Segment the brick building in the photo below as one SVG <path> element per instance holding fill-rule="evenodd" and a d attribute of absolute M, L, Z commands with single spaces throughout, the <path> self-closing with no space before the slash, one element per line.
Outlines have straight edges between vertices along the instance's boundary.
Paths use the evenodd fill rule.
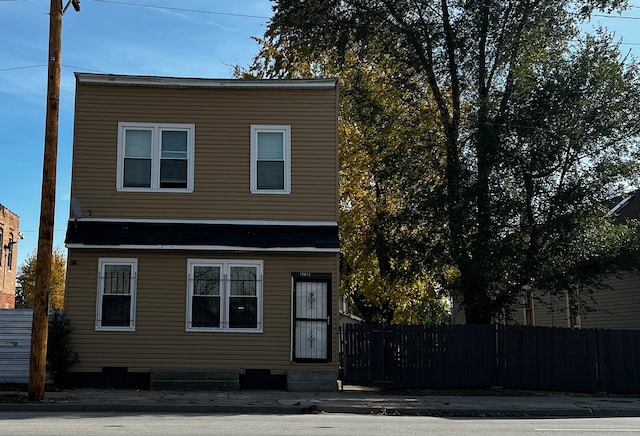
<path fill-rule="evenodd" d="M 15 307 L 15 288 L 17 265 L 17 258 L 18 240 L 20 239 L 19 226 L 19 217 L 4 206 L 0 204 L 0 284 L 0 309 L 11 309 Z"/>

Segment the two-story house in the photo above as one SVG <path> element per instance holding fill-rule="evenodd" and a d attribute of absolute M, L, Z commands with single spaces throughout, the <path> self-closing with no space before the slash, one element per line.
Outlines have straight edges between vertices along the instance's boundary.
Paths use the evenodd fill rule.
<path fill-rule="evenodd" d="M 72 207 L 67 231 L 68 269 L 64 315 L 73 323 L 72 341 L 81 361 L 72 368 L 71 381 L 74 386 L 131 386 L 164 389 L 286 387 L 290 389 L 335 389 L 338 369 L 338 149 L 337 126 L 338 92 L 336 80 L 230 80 L 129 76 L 77 73 L 71 193 Z"/>

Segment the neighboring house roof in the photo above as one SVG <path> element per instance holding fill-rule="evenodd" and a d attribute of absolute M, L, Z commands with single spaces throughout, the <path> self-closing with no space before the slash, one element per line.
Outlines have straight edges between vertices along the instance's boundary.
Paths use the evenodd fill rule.
<path fill-rule="evenodd" d="M 69 221 L 65 244 L 71 248 L 115 248 L 122 247 L 153 248 L 216 249 L 241 249 L 339 252 L 338 227 L 336 223 L 323 224 L 319 223 L 304 224 L 292 223 L 270 224 L 244 224 L 185 222 L 114 221 L 88 220 Z"/>
<path fill-rule="evenodd" d="M 636 219 L 640 218 L 640 190 L 637 190 L 626 195 L 614 199 L 613 206 L 609 213 L 616 216 L 616 222 L 623 222 L 629 219 Z"/>

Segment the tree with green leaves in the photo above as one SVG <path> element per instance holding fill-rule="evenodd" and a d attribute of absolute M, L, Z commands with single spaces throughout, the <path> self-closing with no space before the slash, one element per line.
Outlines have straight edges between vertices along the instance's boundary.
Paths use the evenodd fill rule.
<path fill-rule="evenodd" d="M 263 38 L 262 67 L 272 77 L 309 77 L 319 73 L 334 74 L 344 79 L 343 96 L 362 87 L 350 73 L 358 70 L 380 76 L 376 81 L 398 87 L 405 119 L 391 110 L 385 115 L 399 117 L 391 135 L 380 122 L 369 99 L 356 100 L 357 111 L 375 136 L 363 137 L 358 147 L 372 147 L 379 131 L 385 147 L 369 153 L 376 168 L 389 168 L 398 173 L 387 181 L 396 192 L 392 204 L 376 192 L 381 183 L 366 181 L 372 171 L 344 173 L 354 183 L 370 184 L 375 200 L 373 209 L 347 201 L 347 210 L 360 207 L 373 218 L 369 230 L 384 229 L 392 244 L 373 238 L 375 257 L 362 263 L 377 261 L 381 279 L 386 277 L 384 259 L 406 278 L 412 273 L 438 291 L 447 290 L 461 300 L 469 323 L 486 323 L 519 300 L 522 288 L 529 285 L 547 292 L 567 292 L 573 287 L 598 285 L 602 278 L 628 266 L 638 251 L 637 233 L 613 223 L 601 206 L 619 191 L 637 184 L 639 120 L 635 113 L 640 99 L 637 64 L 620 56 L 619 47 L 605 31 L 582 38 L 576 27 L 596 10 L 611 11 L 625 6 L 624 1 L 570 1 L 352 0 L 278 0 L 274 6 L 274 16 Z M 430 116 L 431 126 L 406 117 L 413 103 L 417 117 Z M 387 306 L 397 307 L 397 296 L 378 294 L 394 300 Z M 380 101 L 385 111 L 392 101 Z M 403 144 L 408 153 L 399 160 Z M 343 136 L 341 147 L 350 147 Z M 384 208 L 393 204 L 392 215 Z"/>
<path fill-rule="evenodd" d="M 37 253 L 33 252 L 26 259 L 23 265 L 21 265 L 17 276 L 16 299 L 16 308 L 33 308 L 33 297 L 35 290 Z M 62 250 L 56 247 L 53 251 L 49 303 L 49 309 L 63 310 L 64 306 L 64 294 L 66 278 L 66 257 Z"/>

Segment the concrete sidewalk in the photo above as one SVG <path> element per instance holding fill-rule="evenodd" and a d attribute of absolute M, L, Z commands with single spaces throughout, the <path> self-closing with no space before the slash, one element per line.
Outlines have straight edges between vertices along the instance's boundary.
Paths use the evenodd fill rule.
<path fill-rule="evenodd" d="M 585 396 L 566 394 L 538 394 L 534 393 L 514 395 L 442 395 L 430 393 L 387 393 L 354 388 L 330 393 L 314 393 L 265 390 L 230 392 L 186 392 L 80 389 L 46 393 L 44 402 L 28 402 L 24 392 L 0 392 L 0 411 L 79 412 L 166 413 L 228 413 L 239 414 L 262 413 L 289 414 L 304 413 L 340 413 L 447 416 L 524 417 L 609 417 L 615 416 L 640 417 L 640 397 Z"/>

